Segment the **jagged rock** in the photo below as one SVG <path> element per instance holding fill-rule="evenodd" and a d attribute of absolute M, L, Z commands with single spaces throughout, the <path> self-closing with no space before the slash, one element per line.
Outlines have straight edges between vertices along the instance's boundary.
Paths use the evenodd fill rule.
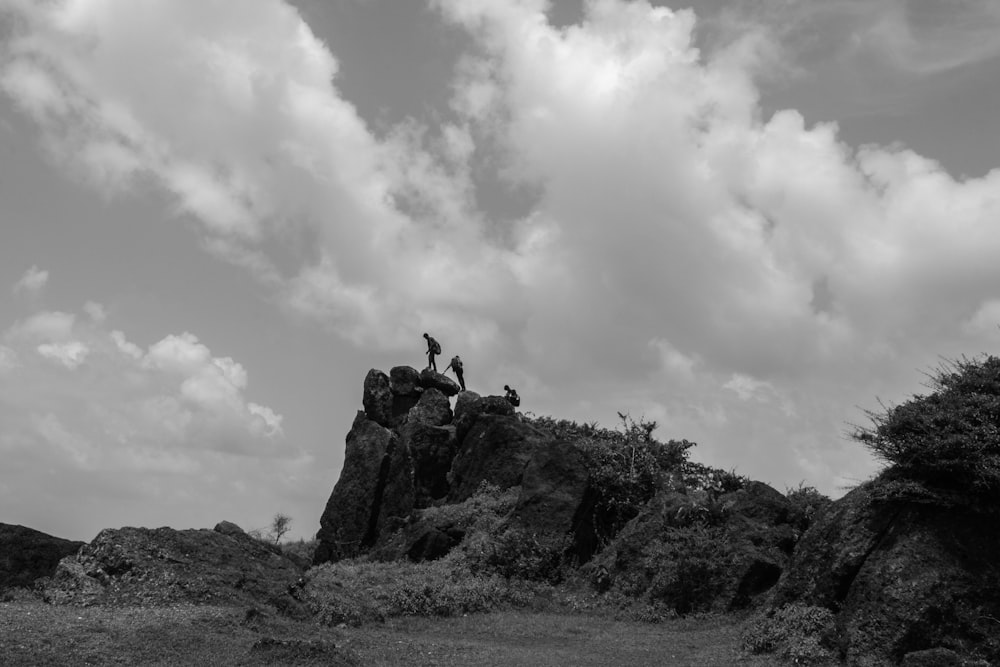
<path fill-rule="evenodd" d="M 415 406 L 409 410 L 407 418 L 408 423 L 420 423 L 435 426 L 443 426 L 452 422 L 452 412 L 449 401 L 446 395 L 436 388 L 428 388 L 424 392 Z"/>
<path fill-rule="evenodd" d="M 455 425 L 458 438 L 463 440 L 479 416 L 489 414 L 507 416 L 515 415 L 514 407 L 504 398 L 499 396 L 488 396 L 484 397 L 470 391 L 460 393 L 456 399 L 456 405 L 453 422 Z"/>
<path fill-rule="evenodd" d="M 478 393 L 467 390 L 459 393 L 456 398 L 454 413 L 454 418 L 456 421 L 467 414 L 477 414 L 481 412 L 480 406 L 482 398 Z"/>
<path fill-rule="evenodd" d="M 355 556 L 362 552 L 362 544 L 371 539 L 377 528 L 383 494 L 389 477 L 393 454 L 399 440 L 394 432 L 367 418 L 365 412 L 359 412 L 346 439 L 345 461 L 340 477 L 333 490 L 320 521 L 321 527 L 317 535 L 318 545 L 313 559 L 316 564 Z"/>
<path fill-rule="evenodd" d="M 440 426 L 419 422 L 412 422 L 402 428 L 402 437 L 411 459 L 413 468 L 414 506 L 418 508 L 428 507 L 435 501 L 447 497 L 450 487 L 448 477 L 458 446 L 453 426 Z"/>
<path fill-rule="evenodd" d="M 515 417 L 492 414 L 480 414 L 462 440 L 452 466 L 452 484 L 448 499 L 452 502 L 459 502 L 472 496 L 483 481 L 505 488 L 521 485 L 525 469 L 536 449 L 547 446 L 552 442 L 551 437 L 527 423 L 520 421 Z"/>
<path fill-rule="evenodd" d="M 393 393 L 400 396 L 418 396 L 424 390 L 420 383 L 420 373 L 414 368 L 407 366 L 396 366 L 391 369 L 389 374 L 390 388 Z"/>
<path fill-rule="evenodd" d="M 574 531 L 576 518 L 580 512 L 588 485 L 589 475 L 583 453 L 571 442 L 557 441 L 534 450 L 522 477 L 520 493 L 513 512 L 513 520 L 534 532 L 557 537 L 567 536 Z"/>
<path fill-rule="evenodd" d="M 459 384 L 442 374 L 434 371 L 428 368 L 420 372 L 420 385 L 425 389 L 435 388 L 442 392 L 444 395 L 449 397 L 457 395 L 461 390 Z"/>
<path fill-rule="evenodd" d="M 856 488 L 823 510 L 797 545 L 792 561 L 775 594 L 774 607 L 794 602 L 827 607 L 836 612 L 842 650 L 849 665 L 897 664 L 908 653 L 942 647 L 1000 662 L 1000 625 L 991 619 L 1000 617 L 1000 567 L 996 555 L 1000 550 L 996 512 L 893 499 L 885 491 L 892 482 L 884 476 Z"/>
<path fill-rule="evenodd" d="M 218 523 L 213 529 L 216 532 L 226 535 L 235 536 L 243 535 L 246 533 L 236 524 L 225 520 Z"/>
<path fill-rule="evenodd" d="M 393 394 L 390 388 L 389 377 L 379 370 L 371 369 L 364 380 L 363 395 L 363 403 L 364 411 L 368 418 L 382 426 L 387 427 L 393 426 L 395 422 L 393 414 Z"/>
<path fill-rule="evenodd" d="M 61 559 L 76 552 L 83 546 L 84 542 L 63 539 L 23 526 L 0 523 L 0 590 L 17 587 L 31 587 L 37 579 L 53 575 Z"/>
<path fill-rule="evenodd" d="M 266 604 L 296 618 L 309 617 L 309 610 L 288 595 L 289 588 L 303 573 L 294 563 L 245 534 L 227 535 L 209 529 L 189 530 L 134 528 L 105 529 L 76 554 L 63 559 L 53 577 L 45 582 L 42 592 L 43 598 L 49 603 L 104 604 L 139 606 L 172 604 L 177 602 L 248 605 Z"/>

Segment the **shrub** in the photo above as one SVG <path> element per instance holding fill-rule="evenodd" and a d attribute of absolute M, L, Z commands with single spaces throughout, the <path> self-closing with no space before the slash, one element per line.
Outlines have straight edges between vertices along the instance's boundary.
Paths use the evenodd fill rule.
<path fill-rule="evenodd" d="M 789 522 L 799 534 L 804 533 L 812 523 L 816 514 L 832 502 L 830 498 L 822 494 L 812 486 L 806 486 L 802 483 L 795 489 L 786 489 L 786 497 L 792 506 L 789 515 Z"/>
<path fill-rule="evenodd" d="M 946 361 L 928 375 L 930 395 L 916 395 L 901 405 L 883 408 L 881 412 L 866 411 L 873 424 L 869 427 L 857 427 L 852 435 L 878 457 L 891 465 L 895 473 L 934 487 L 962 490 L 976 496 L 1000 497 L 1000 357 L 986 356 L 981 358 Z"/>
<path fill-rule="evenodd" d="M 723 529 L 694 525 L 686 528 L 669 528 L 663 540 L 655 542 L 645 551 L 642 566 L 653 574 L 648 593 L 648 599 L 652 602 L 667 606 L 682 615 L 694 612 L 711 611 L 713 604 L 728 584 L 730 571 L 733 566 L 735 554 L 734 547 Z"/>
<path fill-rule="evenodd" d="M 484 480 L 471 497 L 460 503 L 445 504 L 420 510 L 419 516 L 438 525 L 453 525 L 467 528 L 478 525 L 487 530 L 493 527 L 499 519 L 508 515 L 516 503 L 520 490 L 520 486 L 503 489 Z"/>
<path fill-rule="evenodd" d="M 508 580 L 496 575 L 475 575 L 470 571 L 461 557 L 450 555 L 441 559 L 417 564 L 406 561 L 387 562 L 341 561 L 315 567 L 307 573 L 302 597 L 323 623 L 334 624 L 343 622 L 357 624 L 386 617 L 401 616 L 448 616 L 528 605 L 542 588 L 519 580 Z"/>
<path fill-rule="evenodd" d="M 834 660 L 835 632 L 835 617 L 831 611 L 822 607 L 791 604 L 754 619 L 745 627 L 741 635 L 741 644 L 744 651 L 755 654 L 772 653 L 784 660 L 800 665 L 823 663 Z"/>
<path fill-rule="evenodd" d="M 602 430 L 577 441 L 587 460 L 591 487 L 596 497 L 595 514 L 599 519 L 595 522 L 599 538 L 606 543 L 630 520 L 636 516 L 641 506 L 650 500 L 659 488 L 663 487 L 671 474 L 679 470 L 687 460 L 688 450 L 696 444 L 685 440 L 662 443 L 651 436 L 657 424 L 643 420 L 636 422 L 626 415 L 621 415 L 622 431 Z"/>
<path fill-rule="evenodd" d="M 477 574 L 498 575 L 508 579 L 514 578 L 556 584 L 562 582 L 567 564 L 565 555 L 570 544 L 568 538 L 561 540 L 540 540 L 537 535 L 516 527 L 509 527 L 495 537 L 472 542 L 466 554 L 472 572 Z"/>

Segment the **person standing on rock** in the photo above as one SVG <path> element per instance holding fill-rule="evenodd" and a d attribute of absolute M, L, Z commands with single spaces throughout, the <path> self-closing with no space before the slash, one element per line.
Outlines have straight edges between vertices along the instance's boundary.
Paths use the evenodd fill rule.
<path fill-rule="evenodd" d="M 463 367 L 463 362 L 457 354 L 451 360 L 448 366 L 445 370 L 446 373 L 449 368 L 453 370 L 459 382 L 462 391 L 467 390 L 464 382 Z"/>
<path fill-rule="evenodd" d="M 428 367 L 437 373 L 435 358 L 435 355 L 440 354 L 442 349 L 438 341 L 425 332 L 423 335 L 427 342 L 427 354 L 429 362 Z"/>
<path fill-rule="evenodd" d="M 520 398 L 515 390 L 511 388 L 507 385 L 504 385 L 505 393 L 506 391 L 505 398 L 513 407 L 518 407 L 520 404 Z"/>

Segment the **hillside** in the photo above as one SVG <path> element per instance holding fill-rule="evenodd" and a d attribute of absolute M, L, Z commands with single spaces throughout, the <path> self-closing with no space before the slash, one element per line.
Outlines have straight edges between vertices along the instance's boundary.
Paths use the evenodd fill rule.
<path fill-rule="evenodd" d="M 601 622 L 662 623 L 664 637 L 698 619 L 715 619 L 724 645 L 699 651 L 696 664 L 766 663 L 876 665 L 988 665 L 1000 660 L 1000 579 L 995 496 L 1000 478 L 992 467 L 1000 418 L 1000 359 L 955 364 L 937 376 L 933 392 L 872 416 L 873 425 L 855 437 L 887 458 L 886 471 L 833 503 L 808 486 L 781 493 L 765 484 L 691 461 L 693 442 L 653 438 L 654 424 L 624 416 L 617 431 L 518 413 L 504 398 L 465 391 L 440 374 L 403 367 L 369 371 L 362 387 L 362 405 L 346 438 L 345 465 L 323 513 L 311 565 L 291 550 L 267 543 L 224 521 L 211 530 L 124 528 L 104 531 L 85 546 L 52 538 L 46 542 L 72 553 L 47 569 L 30 570 L 24 563 L 41 538 L 22 529 L 6 541 L 7 604 L 103 608 L 115 620 L 120 609 L 184 609 L 173 628 L 211 617 L 228 647 L 244 656 L 242 664 L 361 664 L 362 656 L 387 655 L 367 638 L 406 631 L 400 619 L 453 617 L 502 612 L 514 614 L 481 641 L 525 642 L 523 614 L 535 614 L 542 631 L 557 635 L 572 616 L 591 629 Z M 464 650 L 444 635 L 437 647 L 459 657 Z"/>

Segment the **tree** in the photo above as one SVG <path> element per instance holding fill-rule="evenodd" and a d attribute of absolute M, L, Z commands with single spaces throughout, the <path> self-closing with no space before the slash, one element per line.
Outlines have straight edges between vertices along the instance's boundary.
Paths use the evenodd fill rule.
<path fill-rule="evenodd" d="M 276 545 L 279 543 L 281 538 L 289 531 L 292 521 L 291 517 L 279 512 L 272 519 L 270 530 L 270 535 Z"/>

